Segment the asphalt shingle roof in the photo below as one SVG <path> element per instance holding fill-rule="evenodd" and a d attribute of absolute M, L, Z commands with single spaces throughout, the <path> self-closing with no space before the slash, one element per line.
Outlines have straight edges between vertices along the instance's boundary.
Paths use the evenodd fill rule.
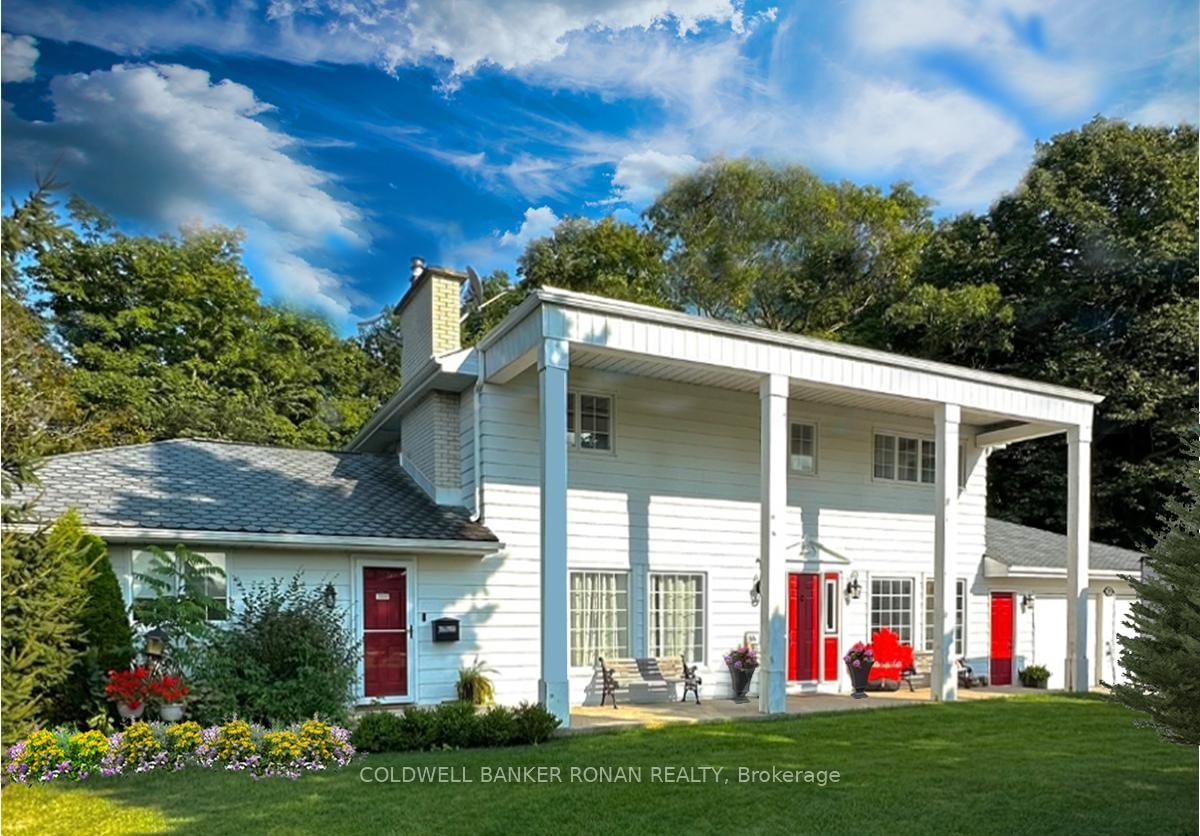
<path fill-rule="evenodd" d="M 1010 567 L 1029 567 L 1066 569 L 1067 547 L 1065 535 L 995 519 L 988 518 L 986 522 L 986 555 Z M 1089 567 L 1096 570 L 1138 573 L 1142 555 L 1135 551 L 1108 545 L 1092 542 L 1089 553 Z"/>
<path fill-rule="evenodd" d="M 102 526 L 362 537 L 495 542 L 496 536 L 484 526 L 471 522 L 465 509 L 438 506 L 402 469 L 392 455 L 289 449 L 219 441 L 182 439 L 67 454 L 48 458 L 37 473 L 41 482 L 37 508 L 48 515 L 57 515 L 74 506 L 89 525 Z"/>

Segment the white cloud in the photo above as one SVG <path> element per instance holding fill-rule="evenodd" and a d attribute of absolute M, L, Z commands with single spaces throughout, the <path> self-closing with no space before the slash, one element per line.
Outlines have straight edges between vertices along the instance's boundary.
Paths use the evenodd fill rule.
<path fill-rule="evenodd" d="M 243 225 L 254 239 L 250 242 L 274 266 L 272 284 L 282 297 L 345 320 L 355 294 L 333 273 L 309 262 L 329 244 L 363 246 L 369 242 L 364 219 L 357 208 L 332 193 L 336 185 L 331 176 L 288 155 L 298 141 L 254 118 L 272 107 L 258 99 L 250 88 L 227 80 L 214 82 L 206 72 L 178 65 L 123 65 L 104 71 L 55 77 L 49 85 L 54 121 L 24 121 L 9 111 L 4 121 L 5 173 L 25 177 L 36 168 L 47 169 L 57 161 L 57 172 L 72 188 L 118 216 L 169 227 L 198 221 Z"/>
<path fill-rule="evenodd" d="M 1195 125 L 1200 122 L 1200 101 L 1195 94 L 1175 93 L 1167 93 L 1150 98 L 1130 109 L 1123 110 L 1122 115 L 1132 123 L 1151 125 L 1175 125 L 1185 122 Z"/>
<path fill-rule="evenodd" d="M 518 229 L 514 231 L 506 231 L 499 235 L 497 242 L 499 247 L 511 250 L 522 250 L 529 242 L 538 238 L 547 236 L 559 222 L 559 218 L 554 211 L 547 206 L 526 208 L 523 219 Z"/>
<path fill-rule="evenodd" d="M 612 179 L 616 200 L 639 207 L 650 203 L 673 178 L 690 173 L 700 165 L 700 160 L 689 154 L 667 154 L 651 149 L 645 151 L 628 154 L 619 161 Z"/>
<path fill-rule="evenodd" d="M 35 39 L 27 35 L 13 35 L 4 32 L 0 37 L 0 78 L 5 83 L 30 81 L 36 77 L 35 65 L 39 55 Z"/>

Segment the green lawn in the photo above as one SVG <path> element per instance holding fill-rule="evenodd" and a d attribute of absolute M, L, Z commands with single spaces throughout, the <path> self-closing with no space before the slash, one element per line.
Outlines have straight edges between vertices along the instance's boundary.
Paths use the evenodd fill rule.
<path fill-rule="evenodd" d="M 759 832 L 917 833 L 1017 833 L 1156 834 L 1195 832 L 1197 809 L 1197 751 L 1161 743 L 1150 731 L 1133 727 L 1131 713 L 1098 699 L 1042 696 L 846 713 L 568 737 L 537 748 L 370 756 L 342 771 L 290 781 L 276 779 L 254 782 L 243 775 L 198 770 L 41 787 L 10 786 L 2 792 L 4 834 L 172 833 L 205 834 L 404 832 L 435 834 L 645 832 L 745 834 Z M 362 767 L 448 766 L 465 770 L 477 783 L 366 783 L 359 779 Z M 838 770 L 838 784 L 741 784 L 737 768 L 772 768 Z M 529 785 L 479 783 L 481 766 L 559 766 L 565 783 Z M 644 767 L 642 784 L 588 784 L 567 782 L 570 767 Z M 720 784 L 651 783 L 651 767 L 725 767 Z"/>

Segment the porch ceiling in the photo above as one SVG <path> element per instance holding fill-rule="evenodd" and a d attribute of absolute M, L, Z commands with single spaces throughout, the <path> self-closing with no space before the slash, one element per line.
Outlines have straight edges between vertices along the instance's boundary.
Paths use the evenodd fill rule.
<path fill-rule="evenodd" d="M 757 393 L 761 380 L 760 374 L 698 364 L 665 360 L 603 348 L 577 345 L 572 347 L 571 364 L 575 367 L 584 367 L 613 373 L 640 376 L 702 386 Z M 879 393 L 870 393 L 821 385 L 813 385 L 793 379 L 790 384 L 790 397 L 795 400 L 876 412 L 933 419 L 935 403 Z M 1009 415 L 964 408 L 962 415 L 963 424 L 983 426 L 1005 421 Z"/>

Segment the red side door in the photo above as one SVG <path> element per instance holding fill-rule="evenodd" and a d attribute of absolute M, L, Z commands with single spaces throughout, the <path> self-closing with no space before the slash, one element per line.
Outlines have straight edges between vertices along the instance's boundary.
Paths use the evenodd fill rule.
<path fill-rule="evenodd" d="M 999 685 L 1010 685 L 1013 680 L 1013 669 L 1014 597 L 1013 593 L 991 593 L 990 684 Z"/>
<path fill-rule="evenodd" d="M 818 679 L 819 608 L 818 604 L 819 584 L 819 574 L 789 574 L 789 586 L 788 633 L 789 637 L 788 658 L 788 679 L 792 681 L 814 681 Z"/>
<path fill-rule="evenodd" d="M 408 695 L 408 640 L 407 571 L 402 568 L 364 567 L 363 572 L 364 692 L 367 697 L 395 697 Z"/>

